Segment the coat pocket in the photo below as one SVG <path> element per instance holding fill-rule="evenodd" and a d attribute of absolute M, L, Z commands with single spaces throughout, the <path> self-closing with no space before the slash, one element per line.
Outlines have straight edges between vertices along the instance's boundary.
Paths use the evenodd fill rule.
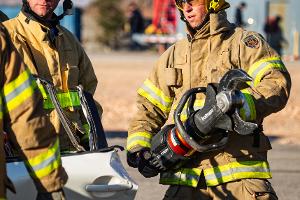
<path fill-rule="evenodd" d="M 166 84 L 169 86 L 175 87 L 179 87 L 183 85 L 183 80 L 182 69 L 176 68 L 166 68 L 165 71 L 165 76 Z"/>
<path fill-rule="evenodd" d="M 244 199 L 247 200 L 278 200 L 278 198 L 271 184 L 268 180 L 264 179 L 242 179 L 242 181 L 244 189 L 245 194 Z"/>

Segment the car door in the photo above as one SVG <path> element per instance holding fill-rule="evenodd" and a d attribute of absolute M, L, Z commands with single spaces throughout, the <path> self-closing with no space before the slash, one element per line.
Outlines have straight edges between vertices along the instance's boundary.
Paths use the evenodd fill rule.
<path fill-rule="evenodd" d="M 135 197 L 138 187 L 138 186 L 130 177 L 124 168 L 119 158 L 117 150 L 113 150 L 108 152 L 90 152 L 70 154 L 62 156 L 62 163 L 69 177 L 68 181 L 64 188 L 66 199 L 79 200 L 105 199 L 116 200 L 131 200 Z M 8 199 L 13 200 L 36 199 L 37 191 L 27 171 L 23 162 L 11 159 L 7 163 L 7 172 L 9 177 L 12 181 L 16 189 L 17 193 L 8 192 Z"/>

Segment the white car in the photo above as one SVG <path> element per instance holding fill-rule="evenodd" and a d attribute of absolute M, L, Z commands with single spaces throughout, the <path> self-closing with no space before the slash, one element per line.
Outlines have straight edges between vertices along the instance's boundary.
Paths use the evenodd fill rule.
<path fill-rule="evenodd" d="M 67 200 L 84 200 L 99 199 L 122 200 L 134 200 L 138 187 L 138 186 L 130 177 L 124 168 L 118 156 L 117 150 L 113 149 L 112 151 L 106 152 L 89 152 L 66 155 L 62 156 L 62 163 L 69 177 L 68 181 L 64 188 Z M 16 189 L 17 193 L 8 192 L 8 200 L 35 200 L 37 193 L 37 191 L 22 161 L 7 161 L 7 170 L 9 178 L 11 179 Z"/>

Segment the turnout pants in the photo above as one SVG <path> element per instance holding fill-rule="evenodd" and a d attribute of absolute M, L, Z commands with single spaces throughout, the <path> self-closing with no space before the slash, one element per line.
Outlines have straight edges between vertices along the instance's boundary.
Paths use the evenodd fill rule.
<path fill-rule="evenodd" d="M 275 192 L 270 183 L 267 179 L 243 179 L 241 180 L 227 183 L 212 187 L 208 187 L 204 186 L 204 187 L 199 186 L 196 188 L 185 186 L 175 185 L 171 185 L 168 189 L 165 195 L 164 200 L 215 200 L 275 200 L 279 200 Z"/>

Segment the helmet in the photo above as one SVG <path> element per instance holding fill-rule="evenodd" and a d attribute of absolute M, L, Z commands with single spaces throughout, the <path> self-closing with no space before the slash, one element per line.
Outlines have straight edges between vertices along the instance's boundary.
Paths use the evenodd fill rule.
<path fill-rule="evenodd" d="M 63 5 L 63 13 L 56 18 L 59 20 L 61 20 L 64 16 L 69 15 L 73 14 L 72 13 L 73 4 L 72 0 L 64 0 Z M 25 12 L 26 11 L 36 18 L 40 20 L 45 21 L 42 17 L 37 16 L 31 9 L 29 5 L 27 0 L 22 0 L 24 8 L 25 8 Z"/>
<path fill-rule="evenodd" d="M 206 6 L 206 8 L 208 12 L 212 12 L 216 13 L 220 11 L 230 7 L 230 4 L 224 0 L 175 0 L 176 5 L 179 10 L 182 11 L 183 9 L 183 4 L 186 3 L 194 4 L 201 3 L 203 2 Z"/>

